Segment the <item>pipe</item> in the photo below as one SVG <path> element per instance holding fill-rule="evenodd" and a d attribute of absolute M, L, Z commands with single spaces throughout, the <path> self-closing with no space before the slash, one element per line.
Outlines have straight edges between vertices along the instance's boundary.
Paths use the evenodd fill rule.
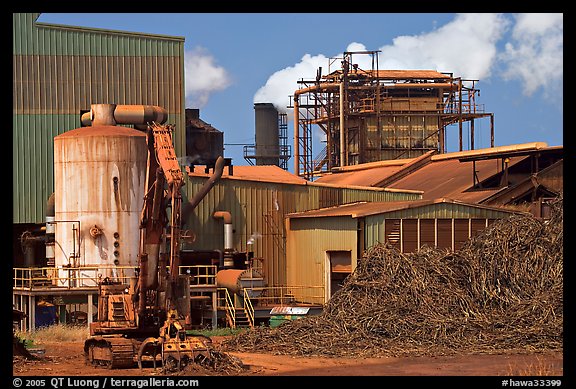
<path fill-rule="evenodd" d="M 233 250 L 233 237 L 232 218 L 231 213 L 227 211 L 216 211 L 213 215 L 214 219 L 222 218 L 224 222 L 224 250 L 226 251 Z"/>
<path fill-rule="evenodd" d="M 116 121 L 114 117 L 114 112 L 117 106 L 114 104 L 92 104 L 91 109 L 89 113 L 92 124 L 97 126 L 102 125 L 108 125 L 112 126 L 116 125 Z"/>
<path fill-rule="evenodd" d="M 339 122 L 340 130 L 340 166 L 342 167 L 346 165 L 345 156 L 346 155 L 345 150 L 345 115 L 344 111 L 345 107 L 344 100 L 344 82 L 340 82 L 339 88 L 340 100 L 339 99 L 340 106 L 340 124 Z"/>
<path fill-rule="evenodd" d="M 294 97 L 298 96 L 302 94 L 315 91 L 318 92 L 325 90 L 335 90 L 340 87 L 340 83 L 321 83 L 313 86 L 308 87 L 299 89 L 294 92 Z"/>
<path fill-rule="evenodd" d="M 55 266 L 55 222 L 54 224 L 55 216 L 55 193 L 53 192 L 50 196 L 47 202 L 46 209 L 46 214 L 45 218 L 46 228 L 45 255 L 47 262 L 47 266 Z"/>
<path fill-rule="evenodd" d="M 225 162 L 224 158 L 221 156 L 219 156 L 215 164 L 214 171 L 212 175 L 208 180 L 202 187 L 194 196 L 190 201 L 182 206 L 182 220 L 185 222 L 189 216 L 221 177 L 223 173 Z"/>
<path fill-rule="evenodd" d="M 84 113 L 81 117 L 81 122 L 84 126 L 99 125 L 131 124 L 138 128 L 143 128 L 137 125 L 144 125 L 151 122 L 155 122 L 161 124 L 165 123 L 168 118 L 168 114 L 166 110 L 160 106 L 144 105 L 127 105 L 105 104 L 92 104 L 90 112 Z M 114 107 L 110 112 L 110 107 Z"/>
<path fill-rule="evenodd" d="M 299 103 L 299 98 L 295 91 L 294 98 L 294 111 L 293 109 L 294 118 L 294 173 L 298 176 L 300 176 L 299 161 Z"/>

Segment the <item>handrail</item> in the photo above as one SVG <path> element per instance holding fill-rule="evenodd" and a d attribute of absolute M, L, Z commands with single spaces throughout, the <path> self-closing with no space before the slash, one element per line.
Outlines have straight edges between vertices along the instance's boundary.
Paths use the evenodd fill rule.
<path fill-rule="evenodd" d="M 190 280 L 191 285 L 216 285 L 216 275 L 218 268 L 216 265 L 180 265 L 179 268 L 179 274 L 187 274 L 191 276 Z"/>
<path fill-rule="evenodd" d="M 80 267 L 49 267 L 13 268 L 13 287 L 15 288 L 31 290 L 41 284 L 50 284 L 50 286 L 61 287 L 69 289 L 80 287 L 96 287 L 101 279 L 111 273 L 117 273 L 110 277 L 122 283 L 129 284 L 130 279 L 135 278 L 135 275 L 130 275 L 130 273 L 135 273 L 138 268 L 131 266 L 103 266 L 92 265 Z"/>
<path fill-rule="evenodd" d="M 273 287 L 246 287 L 244 291 L 245 296 L 249 293 L 252 297 L 250 303 L 253 305 L 270 305 L 287 306 L 294 303 L 305 304 L 325 304 L 325 286 L 275 286 Z"/>
<path fill-rule="evenodd" d="M 243 289 L 244 311 L 246 312 L 248 319 L 250 328 L 254 328 L 255 318 L 255 314 L 253 305 L 250 299 L 249 294 L 247 288 Z"/>
<path fill-rule="evenodd" d="M 130 266 L 89 265 L 90 266 L 72 267 L 29 267 L 13 268 L 13 288 L 28 290 L 46 287 L 52 287 L 72 289 L 80 287 L 85 288 L 96 288 L 103 277 L 109 277 L 114 280 L 122 283 L 128 285 L 132 279 L 137 277 L 138 266 Z M 192 274 L 191 281 L 195 285 L 216 285 L 216 278 L 217 266 L 213 265 L 195 265 L 191 266 L 179 266 L 179 274 Z"/>
<path fill-rule="evenodd" d="M 229 323 L 234 330 L 236 327 L 236 314 L 234 304 L 232 298 L 229 293 L 227 288 L 218 288 L 218 291 L 222 292 L 223 291 L 225 295 L 224 299 L 225 303 L 224 307 L 226 311 L 227 315 L 229 319 Z"/>

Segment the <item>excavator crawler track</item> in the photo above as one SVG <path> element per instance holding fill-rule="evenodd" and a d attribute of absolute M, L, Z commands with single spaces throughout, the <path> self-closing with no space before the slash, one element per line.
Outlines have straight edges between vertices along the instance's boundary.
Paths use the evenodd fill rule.
<path fill-rule="evenodd" d="M 84 346 L 84 350 L 87 362 L 94 366 L 99 366 L 111 369 L 124 368 L 129 368 L 135 366 L 134 355 L 135 357 L 133 340 L 120 337 L 94 337 L 87 340 Z"/>

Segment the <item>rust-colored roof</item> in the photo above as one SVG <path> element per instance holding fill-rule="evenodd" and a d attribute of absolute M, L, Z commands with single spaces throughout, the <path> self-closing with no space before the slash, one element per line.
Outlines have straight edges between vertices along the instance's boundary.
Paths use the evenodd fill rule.
<path fill-rule="evenodd" d="M 355 218 L 391 212 L 436 204 L 458 204 L 470 207 L 486 209 L 512 213 L 517 213 L 517 211 L 510 210 L 499 207 L 490 206 L 468 203 L 446 198 L 438 198 L 440 199 L 428 200 L 394 201 L 388 202 L 360 202 L 302 212 L 288 214 L 287 217 L 292 218 L 334 217 L 343 216 L 348 216 Z"/>
<path fill-rule="evenodd" d="M 326 174 L 316 180 L 317 183 L 329 183 L 339 185 L 373 186 L 375 186 L 381 181 L 382 177 L 386 177 L 401 170 L 404 164 L 398 165 L 386 165 L 360 170 L 352 170 L 335 173 Z"/>
<path fill-rule="evenodd" d="M 142 131 L 127 127 L 123 126 L 101 125 L 94 126 L 90 126 L 82 127 L 75 129 L 67 131 L 55 137 L 57 139 L 71 137 L 110 136 L 133 137 L 145 137 L 146 133 Z"/>
<path fill-rule="evenodd" d="M 422 197 L 425 201 L 441 198 L 448 198 L 469 203 L 479 203 L 499 192 L 503 188 L 497 188 L 474 190 L 468 190 L 474 186 L 473 175 L 473 160 L 461 160 L 465 158 L 477 158 L 475 165 L 478 181 L 483 181 L 501 172 L 501 158 L 483 159 L 481 157 L 492 157 L 521 152 L 526 154 L 510 157 L 509 168 L 527 158 L 526 153 L 539 151 L 557 149 L 552 147 L 548 147 L 544 142 L 529 143 L 451 153 L 432 155 L 426 160 L 424 156 L 408 160 L 402 166 L 384 165 L 362 170 L 361 164 L 356 170 L 345 171 L 326 175 L 320 178 L 315 182 L 331 183 L 336 185 L 383 186 L 390 189 L 423 191 Z M 402 175 L 403 169 L 408 174 Z M 400 174 L 400 178 L 393 177 Z"/>
<path fill-rule="evenodd" d="M 398 189 L 423 190 L 423 199 L 434 199 L 445 197 L 466 202 L 477 203 L 497 192 L 501 188 L 466 192 L 469 188 L 473 187 L 473 162 L 461 162 L 457 159 L 444 159 L 446 160 L 433 161 L 408 175 L 392 183 L 388 187 Z M 488 160 L 476 161 L 475 166 L 476 173 L 479 181 L 483 181 L 496 174 L 502 171 L 501 166 L 501 162 L 498 158 L 494 160 Z M 524 156 L 510 158 L 509 168 L 528 157 Z"/>
<path fill-rule="evenodd" d="M 258 166 L 233 166 L 233 175 L 229 175 L 228 168 L 225 168 L 221 178 L 230 179 L 252 181 L 280 183 L 306 185 L 307 181 L 275 165 L 260 165 Z M 190 172 L 189 167 L 186 167 L 186 171 L 190 177 L 209 177 L 212 173 L 206 174 L 204 166 L 196 166 L 194 172 Z"/>

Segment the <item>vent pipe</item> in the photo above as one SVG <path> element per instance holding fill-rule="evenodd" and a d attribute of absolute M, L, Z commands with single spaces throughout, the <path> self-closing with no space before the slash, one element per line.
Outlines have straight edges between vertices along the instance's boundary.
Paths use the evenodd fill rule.
<path fill-rule="evenodd" d="M 234 265 L 233 257 L 232 255 L 234 251 L 233 244 L 233 236 L 232 217 L 230 212 L 226 211 L 217 211 L 212 215 L 216 219 L 222 218 L 224 222 L 224 261 L 223 266 L 226 268 L 233 267 Z"/>

